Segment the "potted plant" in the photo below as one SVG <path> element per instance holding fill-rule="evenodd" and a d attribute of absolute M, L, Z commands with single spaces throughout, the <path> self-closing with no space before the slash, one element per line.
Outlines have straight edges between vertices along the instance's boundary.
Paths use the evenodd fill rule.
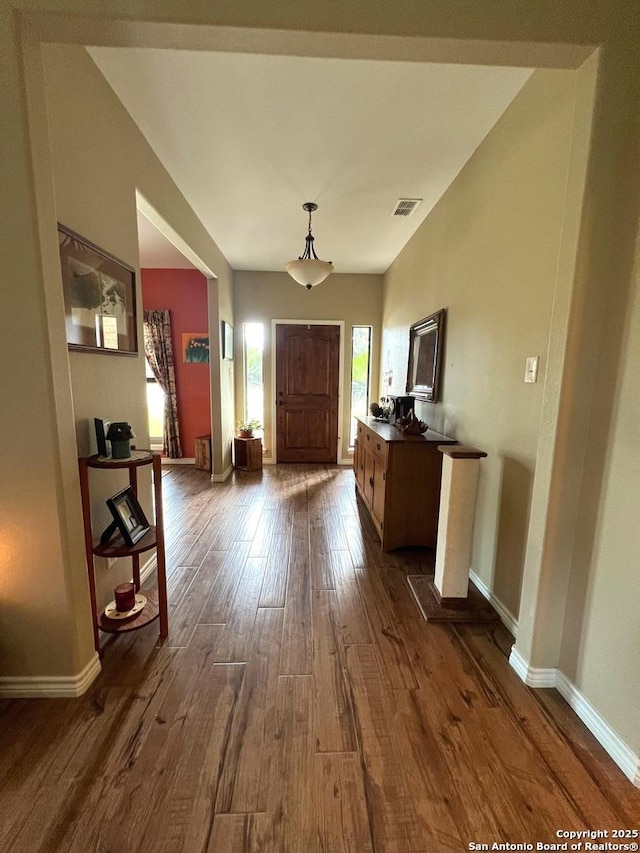
<path fill-rule="evenodd" d="M 250 420 L 241 420 L 237 421 L 237 427 L 240 437 L 247 438 L 253 437 L 254 430 L 262 430 L 262 425 L 259 420 L 255 419 Z"/>

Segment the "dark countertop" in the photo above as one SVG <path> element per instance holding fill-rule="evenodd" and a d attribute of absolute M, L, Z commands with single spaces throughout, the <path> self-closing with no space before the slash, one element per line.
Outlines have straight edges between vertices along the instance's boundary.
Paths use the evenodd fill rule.
<path fill-rule="evenodd" d="M 399 431 L 394 425 L 390 424 L 386 421 L 380 421 L 371 416 L 362 418 L 358 417 L 357 419 L 387 442 L 431 442 L 439 444 L 457 444 L 456 440 L 444 435 L 428 429 L 427 432 L 421 435 L 408 435 Z"/>

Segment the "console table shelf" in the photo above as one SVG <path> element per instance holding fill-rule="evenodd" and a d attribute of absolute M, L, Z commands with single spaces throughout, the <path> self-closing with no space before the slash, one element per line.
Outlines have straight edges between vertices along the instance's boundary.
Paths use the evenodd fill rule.
<path fill-rule="evenodd" d="M 116 634 L 130 632 L 145 627 L 152 622 L 159 618 L 160 614 L 159 599 L 156 590 L 149 590 L 144 593 L 147 600 L 145 607 L 134 617 L 130 619 L 121 621 L 110 619 L 102 612 L 99 617 L 99 627 L 102 632 Z"/>
<path fill-rule="evenodd" d="M 116 634 L 139 630 L 159 618 L 159 631 L 161 639 L 168 636 L 168 613 L 162 503 L 161 456 L 146 450 L 136 450 L 128 459 L 117 459 L 95 455 L 79 459 L 79 466 L 86 556 L 90 591 L 95 649 L 101 654 L 99 631 Z M 128 471 L 129 483 L 137 497 L 137 468 L 152 464 L 155 511 L 155 524 L 132 547 L 126 544 L 120 534 L 103 543 L 93 537 L 89 481 L 89 469 L 120 469 Z M 128 619 L 116 620 L 108 618 L 103 610 L 98 611 L 95 575 L 95 555 L 109 559 L 127 557 L 132 559 L 132 574 L 136 592 L 140 591 L 140 554 L 156 548 L 157 590 L 144 591 L 148 602 L 141 611 Z"/>

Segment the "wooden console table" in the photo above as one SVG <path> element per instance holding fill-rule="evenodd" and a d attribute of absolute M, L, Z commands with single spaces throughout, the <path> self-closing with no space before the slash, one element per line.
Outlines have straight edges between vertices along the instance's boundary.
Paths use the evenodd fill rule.
<path fill-rule="evenodd" d="M 357 434 L 354 456 L 356 490 L 366 507 L 381 540 L 382 551 L 387 551 L 404 546 L 423 546 L 435 548 L 438 522 L 442 464 L 442 453 L 437 450 L 440 445 L 457 444 L 454 439 L 429 430 L 424 435 L 410 436 L 402 433 L 390 424 L 368 417 L 357 419 Z"/>

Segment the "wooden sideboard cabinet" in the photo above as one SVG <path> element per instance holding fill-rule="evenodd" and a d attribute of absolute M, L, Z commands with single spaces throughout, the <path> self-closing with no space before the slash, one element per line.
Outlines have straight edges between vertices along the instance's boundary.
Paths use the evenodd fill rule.
<path fill-rule="evenodd" d="M 442 454 L 437 449 L 438 445 L 456 444 L 456 440 L 430 430 L 420 436 L 407 436 L 390 424 L 368 417 L 357 419 L 357 430 L 354 454 L 354 465 L 357 493 L 364 502 L 380 538 L 383 552 L 404 546 L 422 546 L 435 548 L 439 513 Z"/>

